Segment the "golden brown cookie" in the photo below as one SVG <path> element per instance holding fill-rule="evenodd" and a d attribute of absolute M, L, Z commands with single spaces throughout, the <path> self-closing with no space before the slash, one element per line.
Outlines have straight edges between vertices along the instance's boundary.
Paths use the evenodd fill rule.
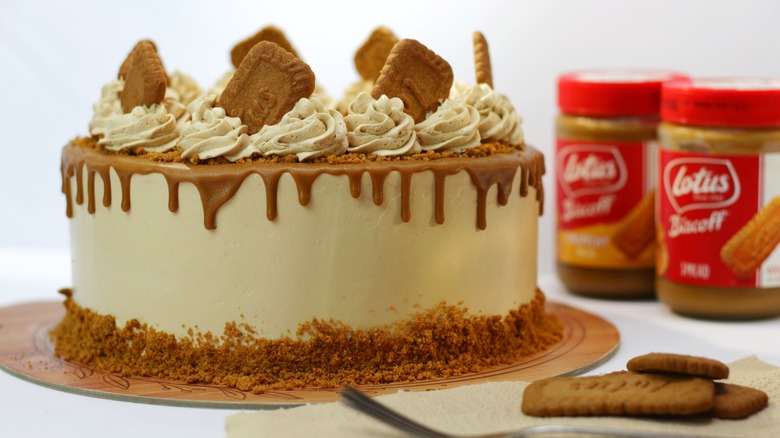
<path fill-rule="evenodd" d="M 656 239 L 654 215 L 654 207 L 655 203 L 654 198 L 655 191 L 653 189 L 643 197 L 640 201 L 623 219 L 612 237 L 612 241 L 613 245 L 630 259 L 635 259 Z"/>
<path fill-rule="evenodd" d="M 721 362 L 716 360 L 702 357 L 678 354 L 666 353 L 650 353 L 631 359 L 627 364 L 627 369 L 631 371 L 640 372 L 649 372 L 674 373 L 707 378 L 710 379 L 722 379 L 727 378 L 729 374 L 729 370 L 728 366 Z"/>
<path fill-rule="evenodd" d="M 118 79 L 125 79 L 131 64 L 133 56 L 137 49 L 142 45 L 150 44 L 156 53 L 157 49 L 156 44 L 150 40 L 140 40 L 134 47 L 128 55 L 120 67 L 118 75 Z"/>
<path fill-rule="evenodd" d="M 231 61 L 235 68 L 237 69 L 245 57 L 256 44 L 262 41 L 267 41 L 275 43 L 296 57 L 299 57 L 292 45 L 286 37 L 283 31 L 275 26 L 269 25 L 260 30 L 259 32 L 235 45 L 231 51 Z"/>
<path fill-rule="evenodd" d="M 714 382 L 705 379 L 683 376 L 636 373 L 624 371 L 599 376 L 577 377 L 556 377 L 536 381 L 528 385 L 523 393 L 522 412 L 528 415 L 545 417 L 554 416 L 589 416 L 654 415 L 694 415 L 708 412 L 712 409 L 714 397 Z"/>
<path fill-rule="evenodd" d="M 264 126 L 277 123 L 300 99 L 310 97 L 315 87 L 315 76 L 308 65 L 288 51 L 273 42 L 261 41 L 252 48 L 241 63 L 219 98 L 218 103 L 230 117 L 239 117 L 248 128 L 250 134 L 257 132 Z"/>
<path fill-rule="evenodd" d="M 780 195 L 774 198 L 731 238 L 723 247 L 720 254 L 722 260 L 738 277 L 746 277 L 753 274 L 769 256 L 780 243 Z"/>
<path fill-rule="evenodd" d="M 476 75 L 476 83 L 483 83 L 488 85 L 493 89 L 492 67 L 489 52 L 488 44 L 484 36 L 481 32 L 477 31 L 473 34 L 474 55 Z"/>
<path fill-rule="evenodd" d="M 120 96 L 123 112 L 130 113 L 134 107 L 143 105 L 148 106 L 162 102 L 165 97 L 167 80 L 165 72 L 154 45 L 148 41 L 140 41 L 129 56 L 130 61 L 125 80 L 124 88 Z"/>
<path fill-rule="evenodd" d="M 424 120 L 427 113 L 437 109 L 441 101 L 448 97 L 453 80 L 453 74 L 450 65 L 443 59 L 418 41 L 410 39 L 402 39 L 393 48 L 370 95 L 376 99 L 383 95 L 400 98 L 404 104 L 404 111 L 411 116 L 418 123 Z"/>
<path fill-rule="evenodd" d="M 715 396 L 714 403 L 711 413 L 712 417 L 723 419 L 740 419 L 748 417 L 764 409 L 768 404 L 768 395 L 763 391 L 753 388 L 739 385 L 716 382 L 715 387 Z"/>
<path fill-rule="evenodd" d="M 355 54 L 354 59 L 355 66 L 358 72 L 364 80 L 368 80 L 376 82 L 385 63 L 394 45 L 398 42 L 398 38 L 393 34 L 391 30 L 385 27 L 378 27 L 372 32 L 364 43 L 358 49 Z"/>

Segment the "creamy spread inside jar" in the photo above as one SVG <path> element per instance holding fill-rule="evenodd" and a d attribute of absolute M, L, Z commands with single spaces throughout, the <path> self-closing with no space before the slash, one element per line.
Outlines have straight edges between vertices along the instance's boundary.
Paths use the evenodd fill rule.
<path fill-rule="evenodd" d="M 571 292 L 584 295 L 611 298 L 648 298 L 654 295 L 654 167 L 661 83 L 681 76 L 667 71 L 645 70 L 589 70 L 561 75 L 558 82 L 558 101 L 561 112 L 556 121 L 557 142 L 556 147 L 557 269 L 560 279 Z"/>
<path fill-rule="evenodd" d="M 735 319 L 759 318 L 780 315 L 780 146 L 780 79 L 723 79 L 676 80 L 664 85 L 662 93 L 662 122 L 659 128 L 658 219 L 657 296 L 677 313 L 699 317 Z"/>

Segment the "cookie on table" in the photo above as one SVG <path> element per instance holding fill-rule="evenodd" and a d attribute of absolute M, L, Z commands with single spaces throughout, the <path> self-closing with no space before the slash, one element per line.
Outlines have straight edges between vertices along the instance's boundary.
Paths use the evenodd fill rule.
<path fill-rule="evenodd" d="M 667 353 L 650 353 L 631 359 L 627 364 L 627 370 L 637 372 L 668 373 L 682 374 L 706 378 L 715 380 L 728 378 L 729 373 L 729 369 L 727 365 L 714 359 L 687 355 Z"/>
<path fill-rule="evenodd" d="M 533 382 L 526 387 L 522 403 L 522 412 L 528 415 L 544 417 L 557 416 L 682 416 L 704 414 L 712 409 L 715 395 L 714 382 L 700 378 L 666 374 L 651 374 L 622 371 L 605 375 L 582 377 L 554 377 Z"/>
<path fill-rule="evenodd" d="M 710 413 L 712 417 L 723 419 L 740 419 L 748 417 L 764 409 L 768 404 L 768 395 L 764 392 L 754 388 L 729 383 L 715 382 L 715 395 L 713 407 Z"/>

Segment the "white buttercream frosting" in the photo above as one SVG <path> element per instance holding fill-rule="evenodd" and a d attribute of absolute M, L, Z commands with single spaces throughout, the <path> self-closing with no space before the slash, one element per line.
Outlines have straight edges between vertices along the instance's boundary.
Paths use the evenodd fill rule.
<path fill-rule="evenodd" d="M 218 98 L 222 93 L 234 75 L 235 71 L 228 71 L 207 91 L 206 95 L 216 94 Z"/>
<path fill-rule="evenodd" d="M 103 136 L 111 123 L 111 119 L 123 113 L 120 97 L 120 94 L 124 86 L 124 81 L 119 79 L 106 84 L 102 87 L 100 99 L 93 104 L 93 116 L 89 124 L 89 131 L 94 136 Z"/>
<path fill-rule="evenodd" d="M 384 182 L 384 203 L 376 205 L 371 194 L 375 183 L 366 176 L 359 181 L 362 196 L 353 199 L 347 175 L 320 175 L 313 183 L 310 204 L 300 206 L 298 186 L 290 173 L 281 176 L 275 201 L 280 215 L 273 221 L 266 219 L 267 187 L 260 175 L 249 175 L 234 196 L 219 209 L 217 229 L 205 231 L 200 192 L 186 183 L 179 188 L 179 210 L 173 214 L 166 207 L 170 186 L 162 174 L 133 175 L 131 212 L 98 206 L 94 215 L 87 211 L 89 202 L 73 205 L 72 236 L 74 297 L 80 305 L 101 314 L 114 316 L 120 328 L 132 318 L 174 335 L 187 337 L 187 328 L 222 335 L 226 322 L 246 323 L 257 329 L 258 336 L 275 339 L 293 335 L 303 321 L 334 319 L 359 330 L 390 324 L 445 301 L 451 304 L 462 302 L 473 315 L 503 315 L 532 299 L 537 283 L 537 227 L 539 205 L 532 186 L 527 197 L 511 196 L 506 207 L 498 204 L 494 185 L 486 197 L 488 228 L 475 233 L 475 207 L 478 194 L 470 176 L 465 171 L 446 177 L 443 190 L 446 225 L 432 226 L 436 182 L 433 172 L 415 173 L 411 180 L 410 221 L 401 224 L 401 173 L 391 171 Z M 110 187 L 115 204 L 122 198 L 122 186 L 115 170 L 110 170 L 111 186 L 105 186 L 102 177 L 94 178 L 97 194 Z M 453 266 L 460 267 L 478 275 L 453 275 Z M 517 171 L 511 187 L 520 187 L 522 173 Z M 72 193 L 77 193 L 77 177 L 68 179 Z M 86 187 L 88 167 L 79 168 Z M 457 247 L 456 261 L 450 257 Z"/>
<path fill-rule="evenodd" d="M 327 90 L 320 83 L 316 82 L 315 84 L 315 88 L 311 97 L 315 97 L 321 101 L 326 109 L 335 109 L 336 104 L 335 100 Z"/>
<path fill-rule="evenodd" d="M 480 135 L 478 127 L 480 120 L 479 114 L 474 107 L 455 100 L 445 99 L 435 112 L 427 115 L 426 119 L 415 126 L 417 136 L 423 150 L 438 151 L 449 151 L 460 152 L 480 145 Z"/>
<path fill-rule="evenodd" d="M 336 105 L 337 110 L 344 115 L 348 114 L 349 107 L 359 94 L 365 92 L 370 94 L 375 84 L 370 80 L 361 80 L 353 83 L 347 87 L 341 99 Z"/>
<path fill-rule="evenodd" d="M 168 87 L 175 92 L 179 102 L 186 107 L 196 99 L 202 96 L 202 91 L 194 79 L 188 75 L 179 71 L 175 71 L 170 77 Z"/>
<path fill-rule="evenodd" d="M 181 158 L 191 160 L 196 157 L 201 160 L 222 156 L 230 161 L 234 161 L 252 155 L 255 151 L 247 134 L 248 127 L 242 123 L 239 118 L 227 116 L 223 108 L 215 106 L 216 95 L 212 94 L 198 99 L 190 104 L 187 109 L 191 114 L 191 119 L 183 126 L 178 146 L 182 150 Z"/>
<path fill-rule="evenodd" d="M 91 135 L 99 137 L 98 144 L 111 151 L 130 150 L 143 150 L 149 152 L 164 152 L 174 147 L 179 137 L 179 131 L 189 119 L 189 114 L 185 106 L 178 101 L 178 93 L 170 88 L 166 89 L 166 96 L 162 103 L 148 106 L 137 106 L 129 113 L 123 113 L 120 96 L 124 86 L 124 80 L 115 80 L 105 85 L 102 90 L 101 98 L 93 105 L 94 115 L 89 125 Z"/>
<path fill-rule="evenodd" d="M 175 96 L 170 87 L 166 91 L 166 96 L 161 105 L 164 106 L 168 113 L 176 118 L 176 126 L 179 133 L 184 126 L 190 119 L 190 115 L 186 105 L 182 104 Z"/>
<path fill-rule="evenodd" d="M 495 91 L 488 84 L 469 84 L 457 81 L 451 90 L 450 99 L 464 103 L 473 107 L 478 111 L 480 116 L 479 130 L 482 141 L 501 141 L 515 145 L 521 144 L 525 141 L 522 126 L 522 119 L 514 107 L 506 96 Z"/>
<path fill-rule="evenodd" d="M 403 111 L 404 105 L 400 98 L 388 98 L 385 94 L 376 100 L 371 97 L 369 93 L 363 92 L 358 95 L 349 107 L 348 114 L 344 119 L 346 125 L 350 152 L 358 152 L 386 156 L 405 155 L 419 153 L 422 149 L 416 137 L 414 119 Z"/>
<path fill-rule="evenodd" d="M 250 140 L 256 149 L 264 155 L 296 155 L 299 161 L 311 160 L 322 156 L 343 154 L 347 149 L 348 143 L 345 124 L 342 115 L 334 110 L 327 110 L 318 98 L 301 98 L 295 105 L 293 109 L 283 116 L 279 123 L 265 126 L 258 132 L 250 136 Z"/>
<path fill-rule="evenodd" d="M 135 107 L 130 113 L 117 115 L 111 118 L 106 125 L 104 135 L 98 140 L 98 144 L 111 151 L 130 150 L 143 150 L 151 152 L 162 152 L 173 148 L 178 140 L 179 136 L 175 117 L 167 111 L 164 105 L 153 105 L 152 107 L 140 106 Z"/>

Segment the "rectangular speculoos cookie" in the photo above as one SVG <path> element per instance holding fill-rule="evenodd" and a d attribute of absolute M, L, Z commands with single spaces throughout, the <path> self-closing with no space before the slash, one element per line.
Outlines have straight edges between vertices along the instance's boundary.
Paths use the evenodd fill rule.
<path fill-rule="evenodd" d="M 670 353 L 650 353 L 635 357 L 628 361 L 627 366 L 628 371 L 639 372 L 670 373 L 681 374 L 694 377 L 700 377 L 714 380 L 727 378 L 729 375 L 729 368 L 726 364 L 714 359 L 696 356 Z"/>
<path fill-rule="evenodd" d="M 739 385 L 716 382 L 713 408 L 710 414 L 715 418 L 726 419 L 740 419 L 745 418 L 764 409 L 768 404 L 768 395 L 764 392 L 758 389 Z"/>
<path fill-rule="evenodd" d="M 754 273 L 780 242 L 780 196 L 776 196 L 724 245 L 720 253 L 722 261 L 739 277 L 746 277 Z"/>
<path fill-rule="evenodd" d="M 521 410 L 528 415 L 545 417 L 554 416 L 618 416 L 627 415 L 642 416 L 665 415 L 692 415 L 706 413 L 712 409 L 715 389 L 712 381 L 700 378 L 655 374 L 644 374 L 622 371 L 605 375 L 584 377 L 558 377 L 540 380 L 529 384 L 524 393 Z"/>

